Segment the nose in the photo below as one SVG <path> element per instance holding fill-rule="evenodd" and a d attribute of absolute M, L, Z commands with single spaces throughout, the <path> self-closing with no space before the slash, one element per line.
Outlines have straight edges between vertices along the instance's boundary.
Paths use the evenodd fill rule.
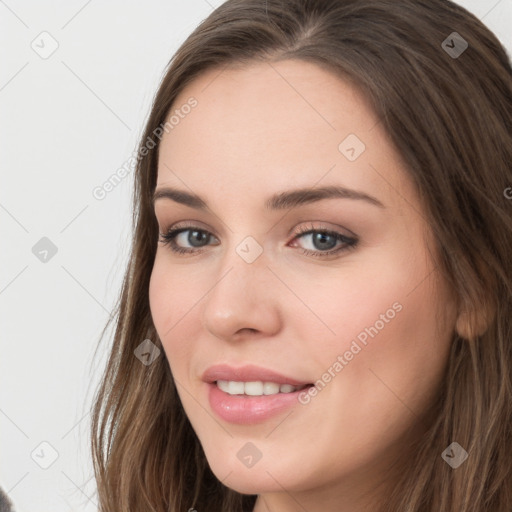
<path fill-rule="evenodd" d="M 244 260 L 233 248 L 225 255 L 222 263 L 219 268 L 214 281 L 202 304 L 202 320 L 204 328 L 215 337 L 227 341 L 236 341 L 248 336 L 267 337 L 277 333 L 281 327 L 278 286 L 277 280 L 267 266 L 268 262 L 263 252 L 252 264 Z"/>

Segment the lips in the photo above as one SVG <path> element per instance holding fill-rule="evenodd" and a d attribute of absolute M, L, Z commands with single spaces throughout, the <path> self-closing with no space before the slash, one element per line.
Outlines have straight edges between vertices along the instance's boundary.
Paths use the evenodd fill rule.
<path fill-rule="evenodd" d="M 207 369 L 202 376 L 203 381 L 209 383 L 213 383 L 219 380 L 224 381 L 250 382 L 254 381 L 273 382 L 281 385 L 288 384 L 297 387 L 302 387 L 311 383 L 295 379 L 266 368 L 253 365 L 247 365 L 237 368 L 224 364 L 222 365 L 215 365 Z"/>
<path fill-rule="evenodd" d="M 203 375 L 205 397 L 214 413 L 221 419 L 227 422 L 242 425 L 249 425 L 264 422 L 298 404 L 298 396 L 302 388 L 311 385 L 304 381 L 298 380 L 269 369 L 252 365 L 247 365 L 237 368 L 225 364 L 212 366 L 205 371 Z M 244 386 L 247 392 L 247 386 L 254 388 L 257 383 L 272 386 L 280 385 L 285 392 L 270 394 L 258 394 L 258 396 L 248 396 L 252 394 L 232 394 L 222 390 L 227 385 Z M 293 391 L 289 388 L 298 388 Z"/>

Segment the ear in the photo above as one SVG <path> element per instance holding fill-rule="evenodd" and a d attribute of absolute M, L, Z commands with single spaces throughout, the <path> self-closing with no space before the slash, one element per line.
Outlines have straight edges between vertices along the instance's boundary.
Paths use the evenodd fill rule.
<path fill-rule="evenodd" d="M 495 277 L 489 268 L 482 259 L 478 259 L 476 268 L 479 282 L 479 291 L 474 294 L 475 298 L 471 305 L 465 304 L 461 305 L 455 327 L 456 332 L 464 339 L 471 340 L 483 335 L 494 320 L 497 310 L 496 297 L 497 283 Z"/>
<path fill-rule="evenodd" d="M 486 301 L 479 304 L 477 309 L 465 309 L 460 312 L 456 320 L 455 329 L 457 333 L 461 338 L 469 340 L 482 336 L 487 330 L 495 317 L 496 309 L 492 304 Z"/>

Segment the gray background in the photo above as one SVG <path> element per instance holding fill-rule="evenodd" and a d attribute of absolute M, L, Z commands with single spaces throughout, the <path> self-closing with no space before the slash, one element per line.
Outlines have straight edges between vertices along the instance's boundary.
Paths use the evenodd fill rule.
<path fill-rule="evenodd" d="M 89 406 L 106 358 L 105 343 L 93 359 L 99 336 L 119 291 L 127 256 L 131 223 L 131 173 L 100 201 L 92 193 L 123 165 L 134 151 L 157 86 L 170 57 L 196 25 L 223 1 L 202 0 L 172 1 L 28 1 L 0 0 L 0 42 L 3 49 L 0 71 L 1 165 L 0 212 L 2 248 L 0 255 L 0 310 L 2 330 L 0 366 L 0 484 L 11 496 L 19 512 L 96 511 L 97 500 L 89 453 Z M 499 37 L 512 55 L 512 0 L 464 0 L 459 3 L 477 15 Z M 53 45 L 59 47 L 48 57 Z"/>

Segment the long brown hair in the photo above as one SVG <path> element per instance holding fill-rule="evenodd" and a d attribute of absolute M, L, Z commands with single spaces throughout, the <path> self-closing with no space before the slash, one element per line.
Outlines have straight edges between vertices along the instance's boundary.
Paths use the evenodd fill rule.
<path fill-rule="evenodd" d="M 436 239 L 441 270 L 469 321 L 464 336 L 454 331 L 448 367 L 429 430 L 419 441 L 400 482 L 388 497 L 384 510 L 399 512 L 441 511 L 466 512 L 504 512 L 512 509 L 512 190 L 512 73 L 510 59 L 500 42 L 473 14 L 447 0 L 227 0 L 195 29 L 171 60 L 156 95 L 139 148 L 140 156 L 135 173 L 132 252 L 115 312 L 115 330 L 108 363 L 92 409 L 92 453 L 101 511 L 205 511 L 250 512 L 257 497 L 238 494 L 218 481 L 209 468 L 205 455 L 180 403 L 167 360 L 162 356 L 150 365 L 143 365 L 133 352 L 146 338 L 162 349 L 151 318 L 148 289 L 159 233 L 152 205 L 152 194 L 156 185 L 158 153 L 157 128 L 164 124 L 178 94 L 197 76 L 210 69 L 261 61 L 273 62 L 293 58 L 317 64 L 354 83 L 371 102 L 379 120 L 407 166 Z M 454 440 L 470 454 L 458 469 L 452 469 L 440 456 Z M 142 153 L 149 137 L 157 142 L 155 148 Z"/>

